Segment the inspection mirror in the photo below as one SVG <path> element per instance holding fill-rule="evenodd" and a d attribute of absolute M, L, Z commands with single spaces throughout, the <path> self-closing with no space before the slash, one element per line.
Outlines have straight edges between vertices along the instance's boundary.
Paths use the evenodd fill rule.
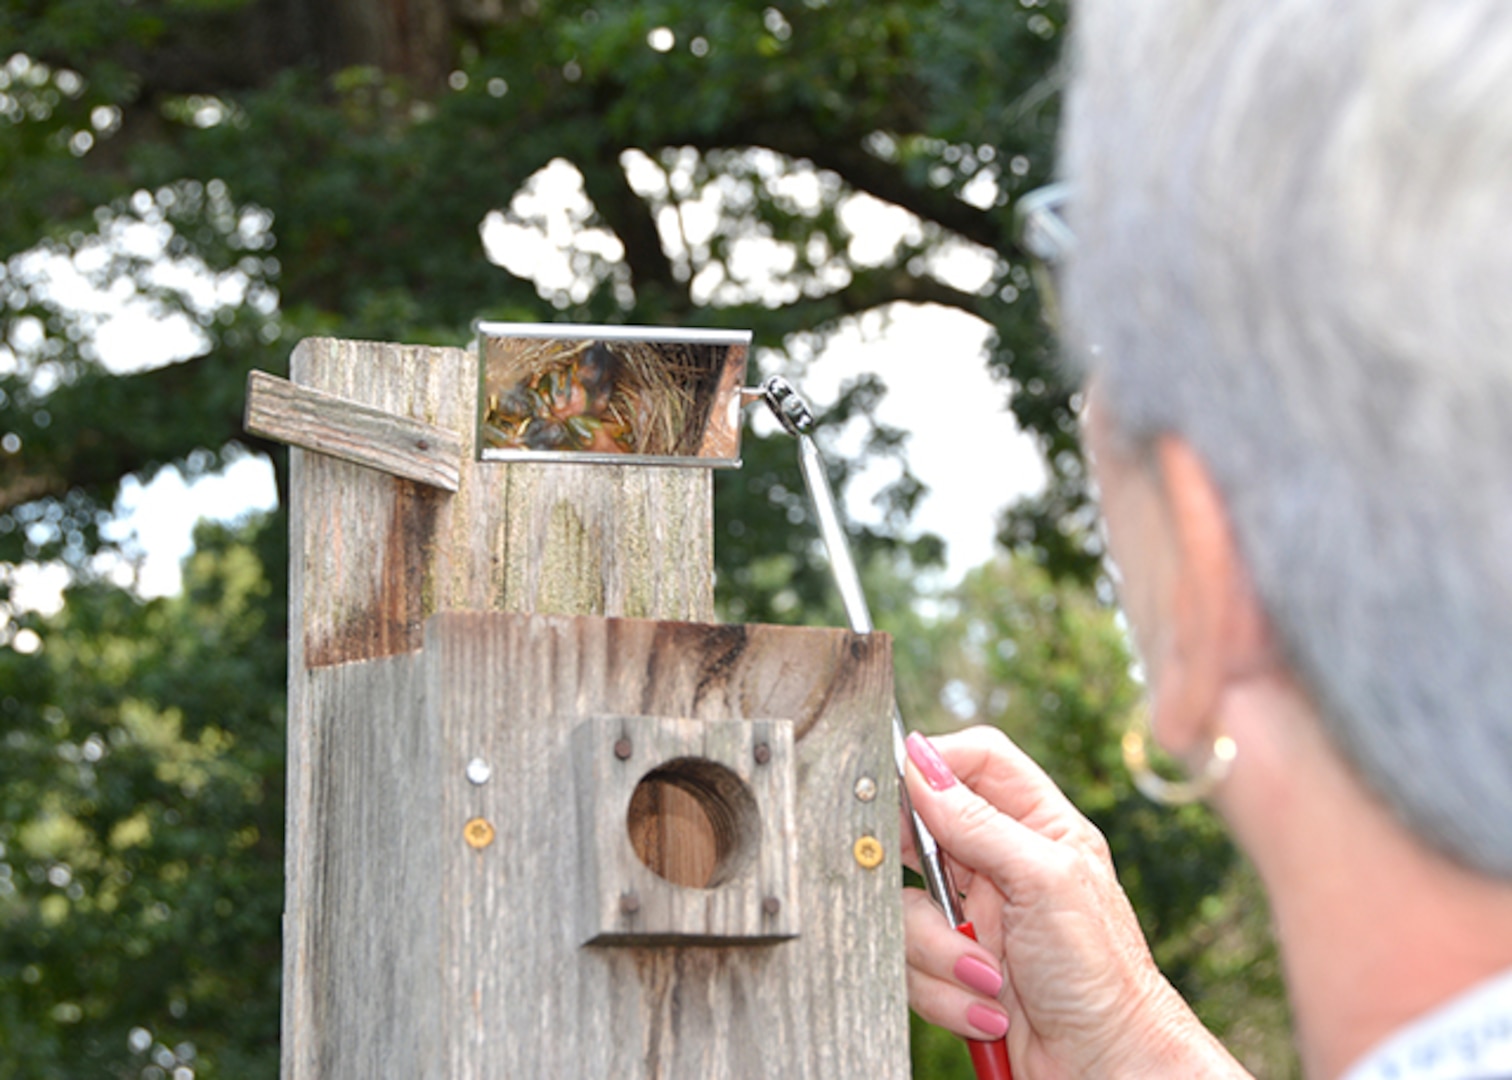
<path fill-rule="evenodd" d="M 739 467 L 741 394 L 752 336 L 749 331 L 676 328 L 482 322 L 477 324 L 481 377 L 478 444 L 482 460 L 575 462 Z"/>

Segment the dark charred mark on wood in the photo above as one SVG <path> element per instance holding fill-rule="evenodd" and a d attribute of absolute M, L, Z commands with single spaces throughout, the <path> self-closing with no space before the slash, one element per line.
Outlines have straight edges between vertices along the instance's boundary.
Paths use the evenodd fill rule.
<path fill-rule="evenodd" d="M 706 659 L 693 696 L 694 712 L 707 695 L 726 689 L 747 647 L 749 638 L 746 625 L 699 626 L 703 639 L 701 653 Z"/>
<path fill-rule="evenodd" d="M 424 619 L 436 609 L 435 578 L 436 538 L 440 509 L 447 494 L 412 481 L 395 479 L 392 506 L 383 544 L 380 580 L 373 605 L 351 616 L 329 639 L 306 641 L 306 666 L 311 668 L 401 654 L 422 648 Z"/>

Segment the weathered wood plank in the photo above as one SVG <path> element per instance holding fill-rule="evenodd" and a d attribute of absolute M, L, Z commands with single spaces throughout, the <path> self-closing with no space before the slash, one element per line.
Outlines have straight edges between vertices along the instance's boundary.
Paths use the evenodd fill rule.
<path fill-rule="evenodd" d="M 291 508 L 291 662 L 299 669 L 411 652 L 421 646 L 423 618 L 442 607 L 443 580 L 449 565 L 446 539 L 450 523 L 469 482 L 476 369 L 465 350 L 308 338 L 296 347 L 290 361 L 293 382 L 392 415 L 448 430 L 463 441 L 460 487 L 456 495 L 300 448 L 291 449 L 291 490 L 296 493 Z"/>
<path fill-rule="evenodd" d="M 426 616 L 447 609 L 584 612 L 705 620 L 712 618 L 712 480 L 705 469 L 629 470 L 476 462 L 477 359 L 469 350 L 315 338 L 300 342 L 291 356 L 292 383 L 454 434 L 461 442 L 458 488 L 454 495 L 298 447 L 291 450 L 291 607 L 282 1076 L 299 1080 L 329 1076 L 330 963 L 321 920 L 328 917 L 329 889 L 346 867 L 329 828 L 332 741 L 333 709 L 348 708 L 346 697 L 329 689 L 337 665 L 400 656 L 420 649 Z"/>
<path fill-rule="evenodd" d="M 300 664 L 311 667 L 389 655 L 419 648 L 422 620 L 438 610 L 467 609 L 710 620 L 713 616 L 712 481 L 707 469 L 480 462 L 476 460 L 477 359 L 469 350 L 310 338 L 297 346 L 290 361 L 293 382 L 378 411 L 450 431 L 461 441 L 459 486 L 453 495 L 297 448 L 291 452 L 291 475 L 298 476 L 297 521 L 291 521 L 291 585 L 301 637 Z"/>
<path fill-rule="evenodd" d="M 321 830 L 319 872 L 305 881 L 307 934 L 296 974 L 310 989 L 301 1029 L 285 1028 L 285 1042 L 299 1051 L 298 1066 L 284 1075 L 307 1077 L 426 1076 L 422 1063 L 433 1055 L 432 1037 L 444 1022 L 440 995 L 419 990 L 436 986 L 441 942 L 435 895 L 443 851 L 429 825 L 439 817 L 438 740 L 435 728 L 422 722 L 423 666 L 419 653 L 323 669 L 309 683 L 309 757 L 321 765 L 312 775 L 314 820 Z M 416 709 L 407 718 L 397 706 L 403 701 Z M 374 917 L 381 919 L 382 932 L 375 932 Z"/>
<path fill-rule="evenodd" d="M 748 944 L 796 936 L 800 929 L 795 875 L 796 835 L 793 802 L 792 723 L 785 719 L 699 719 L 684 717 L 608 716 L 580 721 L 571 735 L 574 745 L 570 794 L 575 797 L 579 828 L 574 895 L 578 899 L 579 942 L 598 944 Z M 659 778 L 654 801 L 635 799 L 649 775 Z M 678 858 L 689 835 L 695 840 L 691 860 Z M 453 673 L 457 679 L 471 678 L 471 671 Z"/>
<path fill-rule="evenodd" d="M 458 490 L 463 440 L 460 433 L 365 406 L 255 370 L 249 373 L 244 428 L 251 433 L 450 492 Z"/>
<path fill-rule="evenodd" d="M 570 465 L 485 463 L 476 496 L 512 509 L 510 514 L 472 515 L 470 533 L 454 541 L 458 549 L 475 553 L 475 585 L 487 586 L 488 595 L 456 607 L 556 614 L 595 614 L 708 621 L 713 619 L 713 569 L 712 480 L 709 469 Z"/>
<path fill-rule="evenodd" d="M 427 715 L 441 730 L 443 881 L 437 914 L 443 933 L 443 1000 L 466 1004 L 437 1043 L 443 1062 L 434 1075 L 496 1080 L 516 1076 L 732 1079 L 906 1077 L 908 1065 L 895 787 L 890 768 L 890 651 L 886 638 L 807 628 L 727 627 L 633 620 L 446 614 L 427 624 Z M 792 722 L 795 822 L 790 856 L 798 879 L 800 937 L 774 944 L 716 947 L 580 946 L 571 919 L 573 892 L 582 888 L 578 855 L 589 846 L 572 795 L 574 734 L 582 717 L 631 714 L 715 720 L 787 719 Z M 880 867 L 867 871 L 854 862 L 851 845 L 861 834 L 878 837 L 888 855 Z M 463 823 L 479 816 L 494 823 L 498 839 L 476 852 L 461 839 Z M 493 780 L 479 787 L 464 780 L 465 763 L 477 756 L 493 765 Z M 856 780 L 872 777 L 878 792 L 869 802 L 855 797 Z"/>
<path fill-rule="evenodd" d="M 887 724 L 891 679 L 886 639 L 812 629 L 712 626 L 712 482 L 706 470 L 488 463 L 475 461 L 476 358 L 469 351 L 314 339 L 298 346 L 291 363 L 294 383 L 456 434 L 463 446 L 455 495 L 299 448 L 292 452 L 290 704 L 283 1075 L 288 1080 L 383 1076 L 452 1077 L 902 1078 L 908 1071 L 897 853 L 897 811 Z M 584 837 L 573 787 L 572 732 L 590 717 L 609 715 L 720 721 L 789 720 L 791 728 L 792 853 L 799 937 L 762 946 L 581 946 L 575 915 Z M 875 871 L 857 866 L 850 848 L 860 834 L 879 837 L 888 857 Z M 476 848 L 463 836 L 468 820 L 489 820 L 494 839 Z M 545 612 L 705 620 L 701 623 L 563 617 Z M 492 777 L 480 786 L 465 777 L 474 756 L 491 763 Z M 876 781 L 875 799 L 858 800 L 854 783 L 864 775 Z"/>
<path fill-rule="evenodd" d="M 810 628 L 728 627 L 632 620 L 448 613 L 430 621 L 423 653 L 309 672 L 321 754 L 330 763 L 314 780 L 324 854 L 310 896 L 322 906 L 300 959 L 300 974 L 316 986 L 292 1076 L 328 1080 L 382 1076 L 485 1080 L 527 1076 L 637 1080 L 902 1080 L 909 1071 L 899 881 L 896 790 L 890 767 L 890 650 L 886 638 Z M 587 718 L 634 713 L 730 723 L 777 716 L 791 722 L 794 817 L 786 854 L 795 876 L 800 936 L 775 943 L 713 946 L 583 945 L 573 915 L 588 843 L 573 790 L 576 734 Z M 878 837 L 887 854 L 880 868 L 864 869 L 853 859 L 852 844 L 862 835 Z M 466 825 L 478 818 L 490 822 L 494 839 L 479 849 L 465 839 Z M 481 785 L 466 775 L 474 759 L 490 766 Z M 861 777 L 875 781 L 875 798 L 856 797 Z"/>

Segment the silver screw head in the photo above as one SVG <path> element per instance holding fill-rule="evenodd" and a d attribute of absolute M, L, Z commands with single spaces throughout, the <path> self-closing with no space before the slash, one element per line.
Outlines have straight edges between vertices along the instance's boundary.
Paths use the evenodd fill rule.
<path fill-rule="evenodd" d="M 466 765 L 465 774 L 468 780 L 475 785 L 482 785 L 488 782 L 492 775 L 492 769 L 488 762 L 480 757 L 474 757 Z"/>
<path fill-rule="evenodd" d="M 877 786 L 873 778 L 869 776 L 863 776 L 856 781 L 854 789 L 855 798 L 863 802 L 870 802 L 875 798 L 877 791 Z"/>

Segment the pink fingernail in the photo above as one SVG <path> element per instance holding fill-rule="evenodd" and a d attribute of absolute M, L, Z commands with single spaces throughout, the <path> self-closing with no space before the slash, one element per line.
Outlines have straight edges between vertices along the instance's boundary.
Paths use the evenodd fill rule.
<path fill-rule="evenodd" d="M 1008 1017 L 1003 1013 L 980 1004 L 973 1004 L 966 1010 L 966 1019 L 969 1024 L 985 1034 L 988 1039 L 995 1040 L 1003 1037 L 1007 1032 L 1009 1025 Z"/>
<path fill-rule="evenodd" d="M 1003 984 L 1003 978 L 995 968 L 975 957 L 967 955 L 960 958 L 954 966 L 953 971 L 956 978 L 965 986 L 987 996 L 996 997 Z"/>
<path fill-rule="evenodd" d="M 956 783 L 956 779 L 948 766 L 925 737 L 917 732 L 909 734 L 906 743 L 908 755 L 932 788 L 937 791 L 943 791 Z"/>

